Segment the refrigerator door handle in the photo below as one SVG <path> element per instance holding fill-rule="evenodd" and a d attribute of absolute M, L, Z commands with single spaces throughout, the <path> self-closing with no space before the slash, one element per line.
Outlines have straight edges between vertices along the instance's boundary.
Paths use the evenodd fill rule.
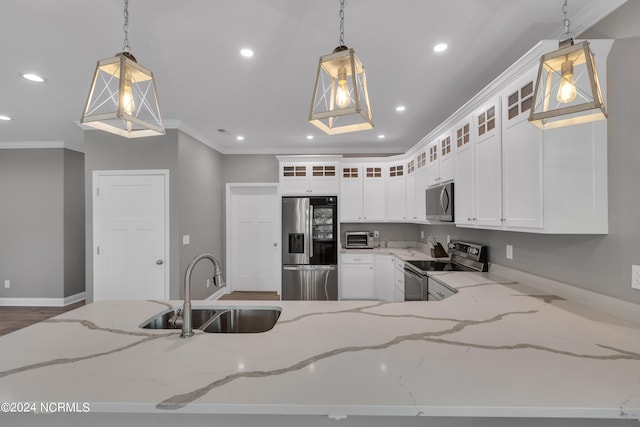
<path fill-rule="evenodd" d="M 314 256 L 313 251 L 313 216 L 314 214 L 313 205 L 310 205 L 309 208 L 308 222 L 309 222 L 308 232 L 309 252 L 309 258 L 311 258 Z"/>
<path fill-rule="evenodd" d="M 311 266 L 307 265 L 302 265 L 304 266 L 283 266 L 283 270 L 292 271 L 310 271 L 314 270 L 323 271 L 331 271 L 336 270 L 336 266 L 330 265 L 315 265 Z"/>

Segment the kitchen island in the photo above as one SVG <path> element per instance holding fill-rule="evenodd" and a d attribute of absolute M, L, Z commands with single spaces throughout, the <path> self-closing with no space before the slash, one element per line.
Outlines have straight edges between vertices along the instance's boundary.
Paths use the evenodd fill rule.
<path fill-rule="evenodd" d="M 89 411 L 60 411 L 56 415 L 0 413 L 0 425 L 155 425 L 162 419 L 173 425 L 336 425 L 426 425 L 440 426 L 543 425 L 632 426 L 640 417 L 640 326 L 491 273 L 442 272 L 438 277 L 459 292 L 440 302 L 383 303 L 372 301 L 307 302 L 297 301 L 256 302 L 196 301 L 193 306 L 278 306 L 283 310 L 273 330 L 257 334 L 207 334 L 199 331 L 191 338 L 179 339 L 180 331 L 139 329 L 141 323 L 167 308 L 181 305 L 179 301 L 131 301 L 94 303 L 0 338 L 0 400 L 4 402 L 75 402 Z"/>

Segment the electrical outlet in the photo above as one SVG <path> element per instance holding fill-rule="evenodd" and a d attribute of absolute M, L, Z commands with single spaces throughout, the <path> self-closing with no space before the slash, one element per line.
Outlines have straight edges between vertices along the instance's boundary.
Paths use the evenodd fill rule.
<path fill-rule="evenodd" d="M 208 288 L 210 287 L 210 283 L 211 279 L 209 277 L 206 282 L 206 287 Z"/>
<path fill-rule="evenodd" d="M 424 239 L 424 232 L 422 229 L 420 232 L 420 238 L 423 239 Z"/>
<path fill-rule="evenodd" d="M 5 280 L 4 283 L 4 288 L 8 288 L 6 289 L 10 288 L 10 280 Z"/>
<path fill-rule="evenodd" d="M 511 245 L 506 245 L 506 258 L 509 259 L 513 259 L 513 246 Z"/>
<path fill-rule="evenodd" d="M 447 235 L 446 238 L 447 245 L 448 244 L 450 243 L 450 235 Z"/>
<path fill-rule="evenodd" d="M 640 290 L 640 265 L 632 265 L 632 285 L 631 283 L 632 288 Z"/>
<path fill-rule="evenodd" d="M 377 231 L 372 232 L 374 233 L 374 238 L 379 238 L 380 236 L 379 231 L 375 230 Z"/>
<path fill-rule="evenodd" d="M 182 242 L 183 245 L 189 245 L 190 243 L 190 235 L 183 235 Z"/>

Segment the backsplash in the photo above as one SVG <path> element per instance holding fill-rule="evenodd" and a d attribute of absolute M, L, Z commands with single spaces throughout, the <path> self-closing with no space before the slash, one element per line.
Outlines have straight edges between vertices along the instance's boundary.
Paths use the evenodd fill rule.
<path fill-rule="evenodd" d="M 418 225 L 414 224 L 386 223 L 340 223 L 340 236 L 342 244 L 344 244 L 345 238 L 345 233 L 348 231 L 379 231 L 380 236 L 379 241 L 381 247 L 386 247 L 388 242 L 395 242 L 391 244 L 397 244 L 397 242 L 410 242 L 407 244 L 411 244 L 415 245 Z"/>

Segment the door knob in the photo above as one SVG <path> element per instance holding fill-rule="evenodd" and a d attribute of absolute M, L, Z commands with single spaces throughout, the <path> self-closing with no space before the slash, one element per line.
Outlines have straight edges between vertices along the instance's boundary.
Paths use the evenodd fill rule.
<path fill-rule="evenodd" d="M 163 260 L 160 259 L 156 261 L 156 264 L 159 265 L 163 265 L 164 261 L 163 263 Z"/>

